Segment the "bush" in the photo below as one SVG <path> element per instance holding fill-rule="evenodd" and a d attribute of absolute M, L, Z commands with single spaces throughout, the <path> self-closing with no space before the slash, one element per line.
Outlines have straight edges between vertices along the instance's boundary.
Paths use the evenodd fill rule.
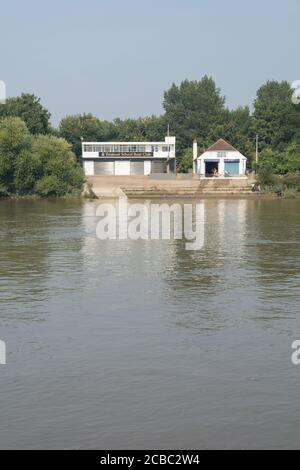
<path fill-rule="evenodd" d="M 274 185 L 276 180 L 275 175 L 273 172 L 273 168 L 270 164 L 266 164 L 260 167 L 259 166 L 257 179 L 259 184 L 261 184 L 261 186 L 270 186 Z"/>
<path fill-rule="evenodd" d="M 64 160 L 58 158 L 52 159 L 45 165 L 45 174 L 55 176 L 61 183 L 65 188 L 65 193 L 70 192 L 74 189 L 81 189 L 83 184 L 83 174 L 82 170 L 76 162 L 74 158 L 67 158 Z"/>
<path fill-rule="evenodd" d="M 294 175 L 287 175 L 284 177 L 283 178 L 284 183 L 288 188 L 292 188 L 297 190 L 300 191 L 300 175 L 296 175 L 298 174 Z"/>
<path fill-rule="evenodd" d="M 181 173 L 188 173 L 188 170 L 193 168 L 193 155 L 192 150 L 191 148 L 187 148 L 184 152 L 180 161 L 178 165 L 178 171 Z"/>
<path fill-rule="evenodd" d="M 0 152 L 3 154 L 7 154 L 16 155 L 25 148 L 29 148 L 31 144 L 31 138 L 27 128 L 24 122 L 20 118 L 16 117 L 8 117 L 0 120 Z"/>
<path fill-rule="evenodd" d="M 282 192 L 281 196 L 285 199 L 291 199 L 296 197 L 297 191 L 296 189 L 292 188 L 287 188 Z"/>
<path fill-rule="evenodd" d="M 56 176 L 52 175 L 48 175 L 43 177 L 36 183 L 35 188 L 36 193 L 43 197 L 47 197 L 60 196 L 64 195 L 66 191 L 66 188 Z"/>
<path fill-rule="evenodd" d="M 41 162 L 37 155 L 33 155 L 29 150 L 24 150 L 17 158 L 15 166 L 14 177 L 14 181 L 13 185 L 16 192 L 20 194 L 32 193 L 34 189 L 36 183 L 38 179 L 42 173 L 42 167 Z"/>
<path fill-rule="evenodd" d="M 0 197 L 7 197 L 9 193 L 8 194 L 8 189 L 4 184 L 0 183 Z"/>
<path fill-rule="evenodd" d="M 61 196 L 73 193 L 81 193 L 83 185 L 83 173 L 82 169 L 76 161 L 76 157 L 72 151 L 70 144 L 63 139 L 53 136 L 47 136 L 41 135 L 36 137 L 33 141 L 32 151 L 34 156 L 40 160 L 42 168 L 42 179 L 34 186 L 37 193 L 44 197 L 48 196 Z"/>
<path fill-rule="evenodd" d="M 13 183 L 16 160 L 21 151 L 30 148 L 31 138 L 24 122 L 19 118 L 14 118 L 10 117 L 8 118 L 4 118 L 0 120 L 0 184 L 4 186 L 9 191 L 13 191 Z"/>

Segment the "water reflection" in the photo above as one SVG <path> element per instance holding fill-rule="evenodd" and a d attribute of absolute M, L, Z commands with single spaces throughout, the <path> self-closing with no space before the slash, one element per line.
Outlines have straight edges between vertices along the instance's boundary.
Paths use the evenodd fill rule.
<path fill-rule="evenodd" d="M 0 240 L 2 251 L 0 263 L 0 306 L 2 318 L 44 318 L 60 300 L 62 306 L 71 299 L 89 303 L 92 299 L 99 304 L 99 309 L 132 309 L 138 303 L 151 301 L 160 312 L 161 320 L 170 326 L 189 328 L 195 332 L 201 333 L 253 321 L 276 328 L 271 319 L 284 321 L 287 316 L 295 320 L 299 302 L 300 283 L 299 272 L 299 201 L 232 199 L 204 199 L 205 220 L 203 249 L 196 251 L 185 250 L 185 240 L 99 240 L 96 236 L 96 209 L 99 202 L 69 203 L 58 201 L 2 201 L 0 205 Z M 130 292 L 137 296 L 131 299 Z M 123 293 L 123 305 L 120 299 Z"/>
<path fill-rule="evenodd" d="M 20 319 L 33 318 L 37 319 L 47 311 L 47 305 L 53 295 L 66 294 L 76 288 L 71 282 L 72 274 L 81 264 L 80 255 L 82 244 L 82 237 L 80 233 L 80 211 L 77 203 L 67 203 L 60 201 L 0 201 L 0 217 L 1 221 L 0 234 L 1 255 L 0 264 L 0 309 L 2 318 L 10 318 L 14 315 Z"/>
<path fill-rule="evenodd" d="M 62 201 L 1 201 L 0 311 L 1 338 L 7 342 L 9 367 L 1 369 L 1 419 L 0 438 L 2 447 L 49 448 L 106 448 L 161 447 L 192 447 L 243 448 L 299 446 L 297 435 L 299 416 L 299 370 L 290 363 L 290 343 L 300 332 L 299 298 L 300 222 L 298 201 L 242 199 L 205 199 L 205 242 L 202 251 L 186 251 L 184 240 L 98 240 L 96 236 L 96 207 L 99 202 L 73 203 Z"/>

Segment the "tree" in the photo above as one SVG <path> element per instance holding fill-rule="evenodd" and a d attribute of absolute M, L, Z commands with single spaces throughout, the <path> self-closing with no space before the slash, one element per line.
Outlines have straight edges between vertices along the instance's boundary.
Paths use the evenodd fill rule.
<path fill-rule="evenodd" d="M 182 157 L 179 164 L 179 172 L 183 173 L 187 173 L 189 169 L 192 169 L 193 167 L 193 155 L 192 148 L 187 148 L 183 153 Z"/>
<path fill-rule="evenodd" d="M 167 131 L 167 127 L 164 116 L 158 116 L 153 115 L 148 117 L 133 119 L 128 119 L 122 120 L 118 118 L 114 120 L 114 134 L 116 140 L 127 141 L 143 141 L 147 140 L 158 141 L 162 140 L 165 135 Z"/>
<path fill-rule="evenodd" d="M 43 168 L 41 178 L 36 184 L 35 189 L 37 193 L 43 196 L 52 195 L 61 196 L 76 191 L 81 192 L 83 181 L 83 172 L 76 160 L 76 156 L 72 151 L 71 145 L 65 139 L 52 136 L 44 136 L 40 135 L 35 137 L 32 144 L 32 155 L 40 159 Z"/>
<path fill-rule="evenodd" d="M 33 138 L 32 143 L 32 153 L 39 156 L 43 165 L 46 165 L 51 159 L 55 159 L 66 160 L 69 158 L 74 159 L 74 154 L 72 151 L 71 145 L 63 138 L 50 135 L 38 135 Z"/>
<path fill-rule="evenodd" d="M 63 139 L 49 135 L 31 136 L 24 122 L 19 117 L 8 117 L 0 120 L 0 195 L 6 195 L 10 193 L 25 194 L 37 193 L 43 195 L 55 195 L 59 196 L 74 192 L 81 192 L 83 183 L 83 175 L 82 170 L 77 162 L 74 154 L 71 149 L 71 145 Z"/>
<path fill-rule="evenodd" d="M 16 160 L 14 172 L 13 186 L 15 191 L 19 194 L 29 194 L 34 192 L 35 185 L 42 173 L 43 168 L 39 156 L 32 154 L 31 150 L 26 149 L 26 150 L 21 151 Z"/>
<path fill-rule="evenodd" d="M 286 152 L 285 150 L 283 161 L 281 165 L 280 169 L 282 173 L 295 173 L 300 172 L 300 139 L 294 139 L 287 147 Z"/>
<path fill-rule="evenodd" d="M 210 145 L 220 138 L 223 138 L 240 151 L 244 155 L 246 156 L 248 165 L 251 166 L 251 162 L 253 162 L 255 151 L 255 143 L 254 139 L 255 133 L 253 129 L 252 117 L 251 117 L 249 108 L 247 107 L 240 107 L 234 110 L 226 109 L 223 115 L 223 122 L 220 124 L 212 127 L 209 132 L 206 143 Z"/>
<path fill-rule="evenodd" d="M 13 189 L 14 170 L 18 156 L 22 151 L 30 148 L 31 141 L 31 137 L 25 124 L 20 118 L 13 117 L 9 117 L 0 120 L 0 183 L 8 191 Z"/>
<path fill-rule="evenodd" d="M 18 97 L 8 98 L 5 104 L 0 104 L 0 117 L 7 117 L 9 116 L 21 118 L 25 123 L 28 129 L 31 134 L 45 134 L 49 133 L 51 129 L 50 124 L 50 114 L 48 110 L 41 105 L 39 98 L 32 94 L 23 93 Z"/>
<path fill-rule="evenodd" d="M 288 82 L 284 81 L 280 82 L 274 81 L 269 81 L 260 87 L 257 92 L 256 98 L 254 102 L 254 128 L 255 132 L 262 136 L 266 145 L 270 145 L 275 150 L 284 150 L 286 146 L 293 138 L 299 129 L 300 123 L 300 108 L 292 103 L 292 90 Z"/>
<path fill-rule="evenodd" d="M 177 152 L 180 160 L 183 150 L 189 146 L 195 137 L 204 143 L 206 141 L 209 131 L 215 126 L 222 123 L 225 109 L 224 106 L 225 99 L 221 96 L 220 92 L 212 78 L 205 76 L 199 81 L 192 81 L 184 80 L 178 87 L 174 84 L 164 94 L 163 106 L 165 110 L 165 120 L 170 124 L 172 131 L 176 136 L 177 140 Z"/>
<path fill-rule="evenodd" d="M 81 144 L 82 140 L 87 141 L 103 141 L 110 140 L 114 134 L 114 128 L 113 124 L 107 121 L 101 121 L 89 113 L 87 114 L 71 116 L 67 116 L 61 120 L 59 127 L 59 135 L 68 141 L 72 145 L 72 149 L 78 160 L 80 160 L 82 151 Z"/>

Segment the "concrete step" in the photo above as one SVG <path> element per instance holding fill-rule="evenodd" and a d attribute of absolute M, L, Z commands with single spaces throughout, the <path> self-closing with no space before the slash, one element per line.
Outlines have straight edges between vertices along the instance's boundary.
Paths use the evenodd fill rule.
<path fill-rule="evenodd" d="M 252 194 L 251 187 L 242 187 L 208 188 L 191 188 L 190 187 L 184 188 L 165 187 L 161 188 L 156 187 L 148 188 L 138 188 L 128 187 L 130 188 L 123 187 L 122 190 L 128 197 L 134 198 L 138 198 L 143 197 L 143 198 L 166 197 L 199 197 L 204 194 Z"/>

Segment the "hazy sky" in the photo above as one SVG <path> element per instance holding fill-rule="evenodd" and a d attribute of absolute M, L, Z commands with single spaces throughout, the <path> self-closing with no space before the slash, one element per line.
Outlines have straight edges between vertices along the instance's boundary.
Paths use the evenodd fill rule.
<path fill-rule="evenodd" d="M 81 0 L 9 0 L 0 4 L 0 79 L 6 82 L 8 96 L 15 96 L 23 91 L 33 93 L 41 97 L 43 104 L 52 112 L 52 121 L 56 126 L 63 115 L 90 112 L 103 119 L 134 117 L 161 113 L 163 93 L 173 82 L 178 83 L 184 79 L 199 79 L 205 74 L 212 76 L 226 97 L 228 106 L 233 107 L 252 103 L 257 88 L 268 79 L 293 81 L 300 78 L 299 56 L 300 36 L 299 20 L 300 16 L 300 0 L 294 0 Z"/>

